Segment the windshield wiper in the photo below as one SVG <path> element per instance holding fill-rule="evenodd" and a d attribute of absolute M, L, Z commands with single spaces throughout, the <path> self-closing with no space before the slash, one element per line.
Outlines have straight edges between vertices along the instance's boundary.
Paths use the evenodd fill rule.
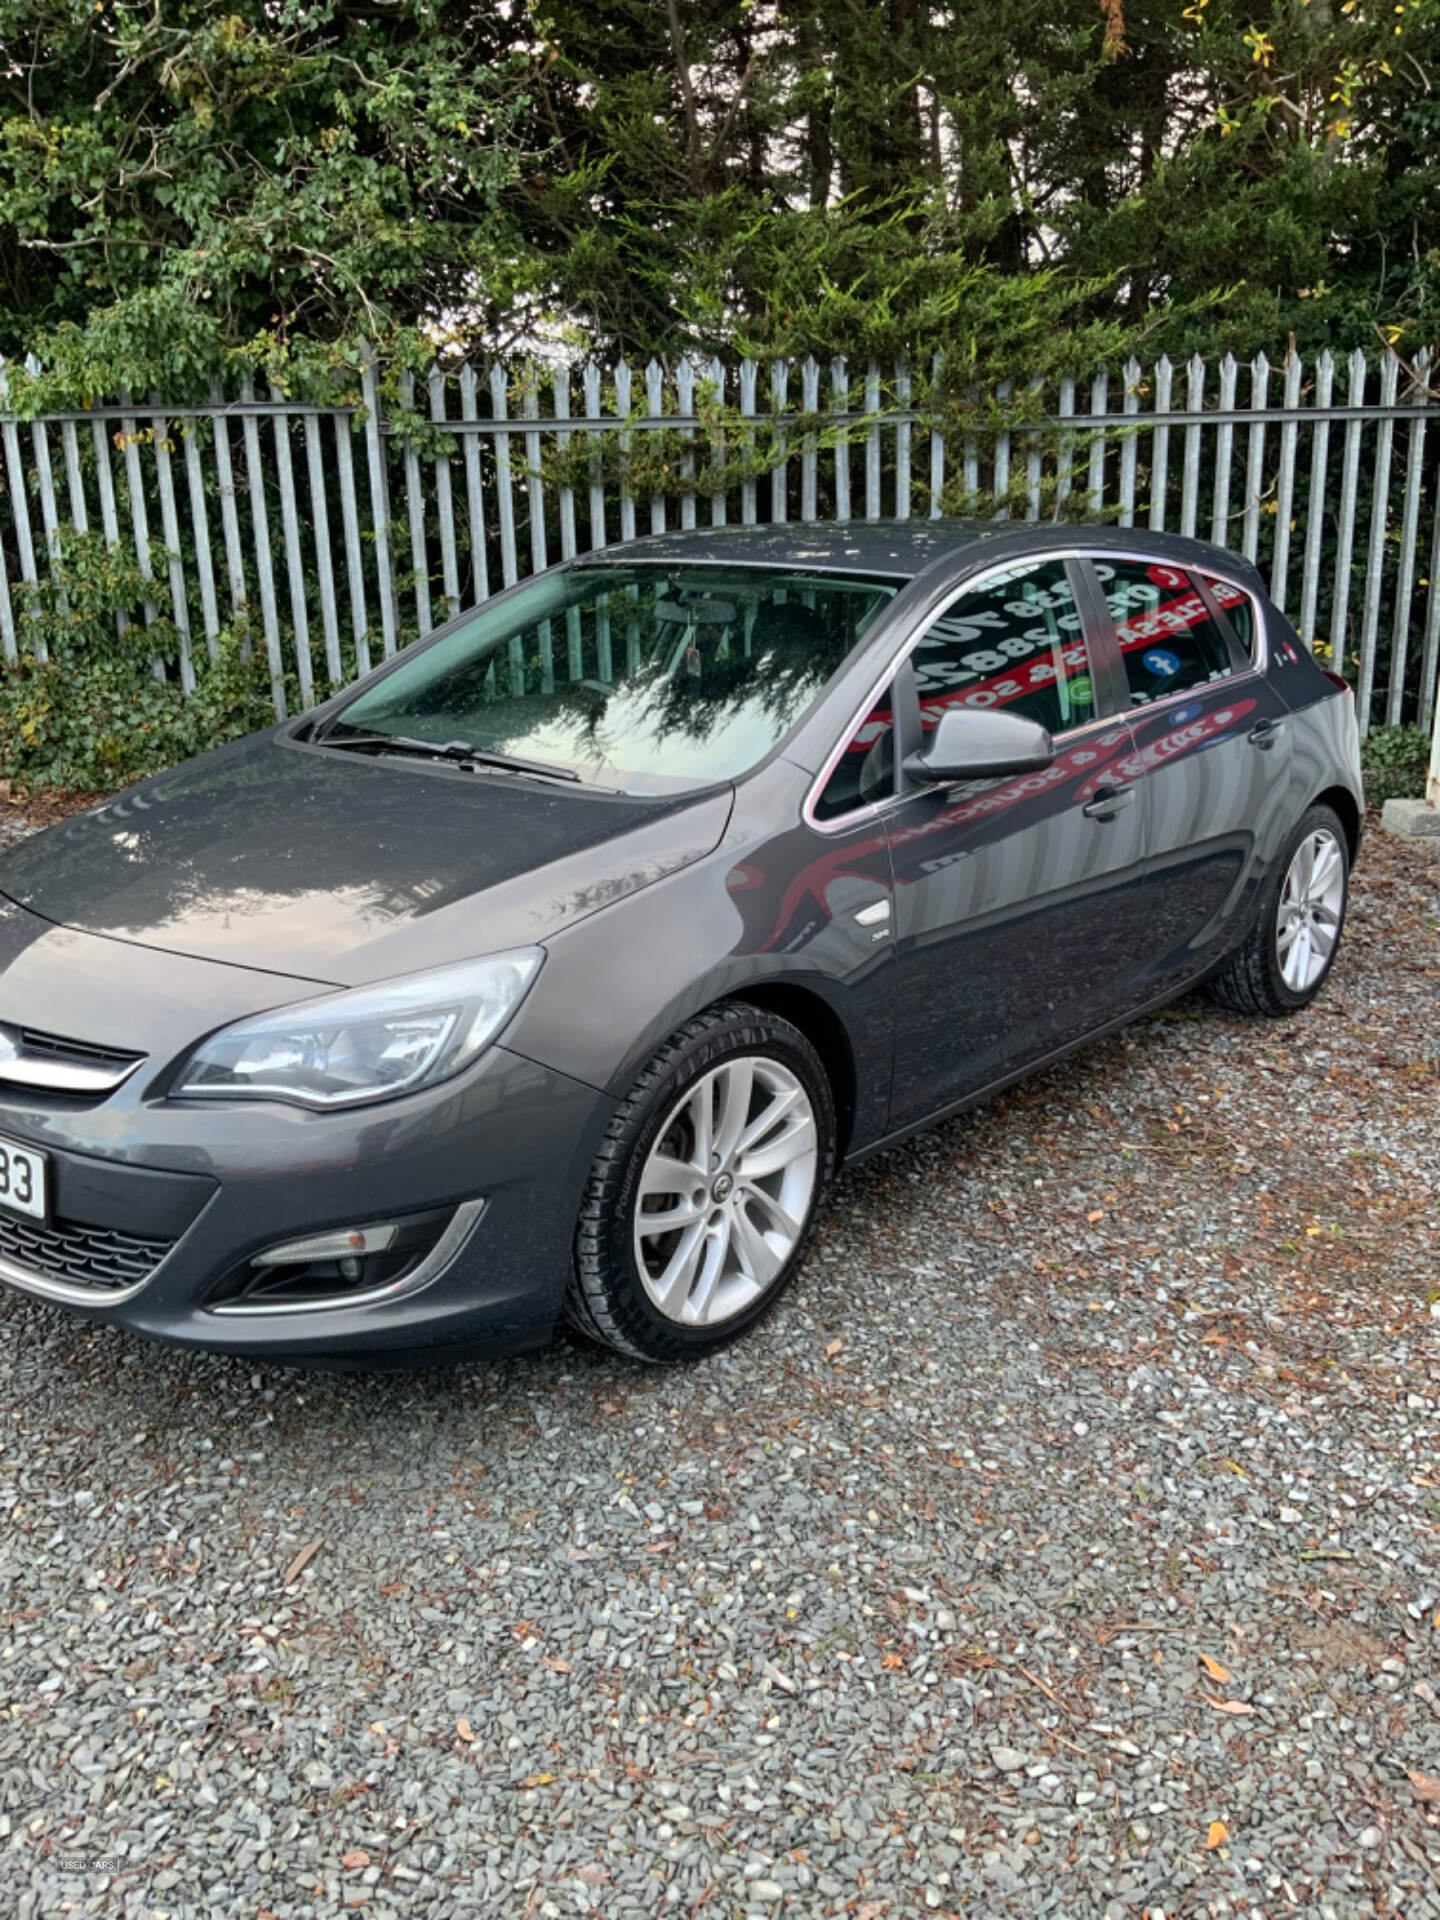
<path fill-rule="evenodd" d="M 573 770 L 474 747 L 461 740 L 439 743 L 383 733 L 360 734 L 342 737 L 327 732 L 317 744 L 344 749 L 374 749 L 421 755 L 458 764 L 470 763 L 494 767 L 511 772 L 570 783 L 580 783 L 582 777 Z"/>

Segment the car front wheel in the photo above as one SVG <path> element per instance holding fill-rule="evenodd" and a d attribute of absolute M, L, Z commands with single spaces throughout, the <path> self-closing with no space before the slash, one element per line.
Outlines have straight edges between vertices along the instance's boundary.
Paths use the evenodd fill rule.
<path fill-rule="evenodd" d="M 699 1358 L 726 1345 L 767 1312 L 791 1280 L 810 1242 L 821 1202 L 833 1176 L 836 1147 L 835 1102 L 823 1064 L 800 1029 L 764 1010 L 728 1001 L 688 1022 L 656 1053 L 613 1118 L 592 1170 L 582 1205 L 567 1313 L 573 1325 L 619 1351 L 651 1362 Z"/>

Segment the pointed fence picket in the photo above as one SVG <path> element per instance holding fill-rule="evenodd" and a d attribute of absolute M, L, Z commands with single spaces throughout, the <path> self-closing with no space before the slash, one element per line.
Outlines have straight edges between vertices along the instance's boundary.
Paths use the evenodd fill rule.
<path fill-rule="evenodd" d="M 1405 473 L 1397 579 L 1395 584 L 1386 719 L 1388 725 L 1399 725 L 1403 715 L 1416 549 L 1418 539 L 1426 423 L 1423 411 L 1411 418 Z M 1417 402 L 1423 407 L 1428 401 L 1429 353 L 1423 350 L 1416 358 L 1414 372 Z"/>
<path fill-rule="evenodd" d="M 261 400 L 248 382 L 199 406 L 118 393 L 111 404 L 27 419 L 15 411 L 0 363 L 0 651 L 11 664 L 44 646 L 43 593 L 62 604 L 67 544 L 92 537 L 132 553 L 141 581 L 136 604 L 115 613 L 152 631 L 156 671 L 189 691 L 233 626 L 263 642 L 277 712 L 307 706 L 383 657 L 549 564 L 679 526 L 933 518 L 945 508 L 1200 531 L 1257 567 L 1305 640 L 1355 679 L 1361 724 L 1435 721 L 1440 670 L 1440 439 L 1429 418 L 1434 357 L 1356 352 L 1340 370 L 1329 353 L 1238 364 L 1231 354 L 1096 369 L 1045 390 L 1033 377 L 1004 382 L 952 430 L 934 398 L 945 389 L 938 355 L 923 379 L 905 366 L 751 360 L 569 366 L 434 366 L 420 379 L 367 358 L 347 404 L 317 404 L 273 386 Z M 577 661 L 572 623 L 554 622 L 554 673 Z M 634 644 L 621 621 L 612 644 Z"/>

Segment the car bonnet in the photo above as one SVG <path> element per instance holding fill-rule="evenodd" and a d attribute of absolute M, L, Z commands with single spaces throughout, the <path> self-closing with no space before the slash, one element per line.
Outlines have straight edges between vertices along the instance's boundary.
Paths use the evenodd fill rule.
<path fill-rule="evenodd" d="M 27 840 L 0 856 L 0 893 L 55 925 L 234 966 L 349 985 L 530 943 L 711 851 L 724 831 L 733 796 L 731 787 L 667 800 L 633 799 L 580 788 L 301 747 L 272 732 L 201 757 Z"/>

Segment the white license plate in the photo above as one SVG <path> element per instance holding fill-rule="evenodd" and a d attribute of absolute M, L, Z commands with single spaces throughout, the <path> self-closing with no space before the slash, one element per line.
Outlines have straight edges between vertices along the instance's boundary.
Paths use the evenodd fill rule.
<path fill-rule="evenodd" d="M 46 1156 L 0 1136 L 0 1207 L 42 1219 L 47 1215 L 46 1183 Z"/>

